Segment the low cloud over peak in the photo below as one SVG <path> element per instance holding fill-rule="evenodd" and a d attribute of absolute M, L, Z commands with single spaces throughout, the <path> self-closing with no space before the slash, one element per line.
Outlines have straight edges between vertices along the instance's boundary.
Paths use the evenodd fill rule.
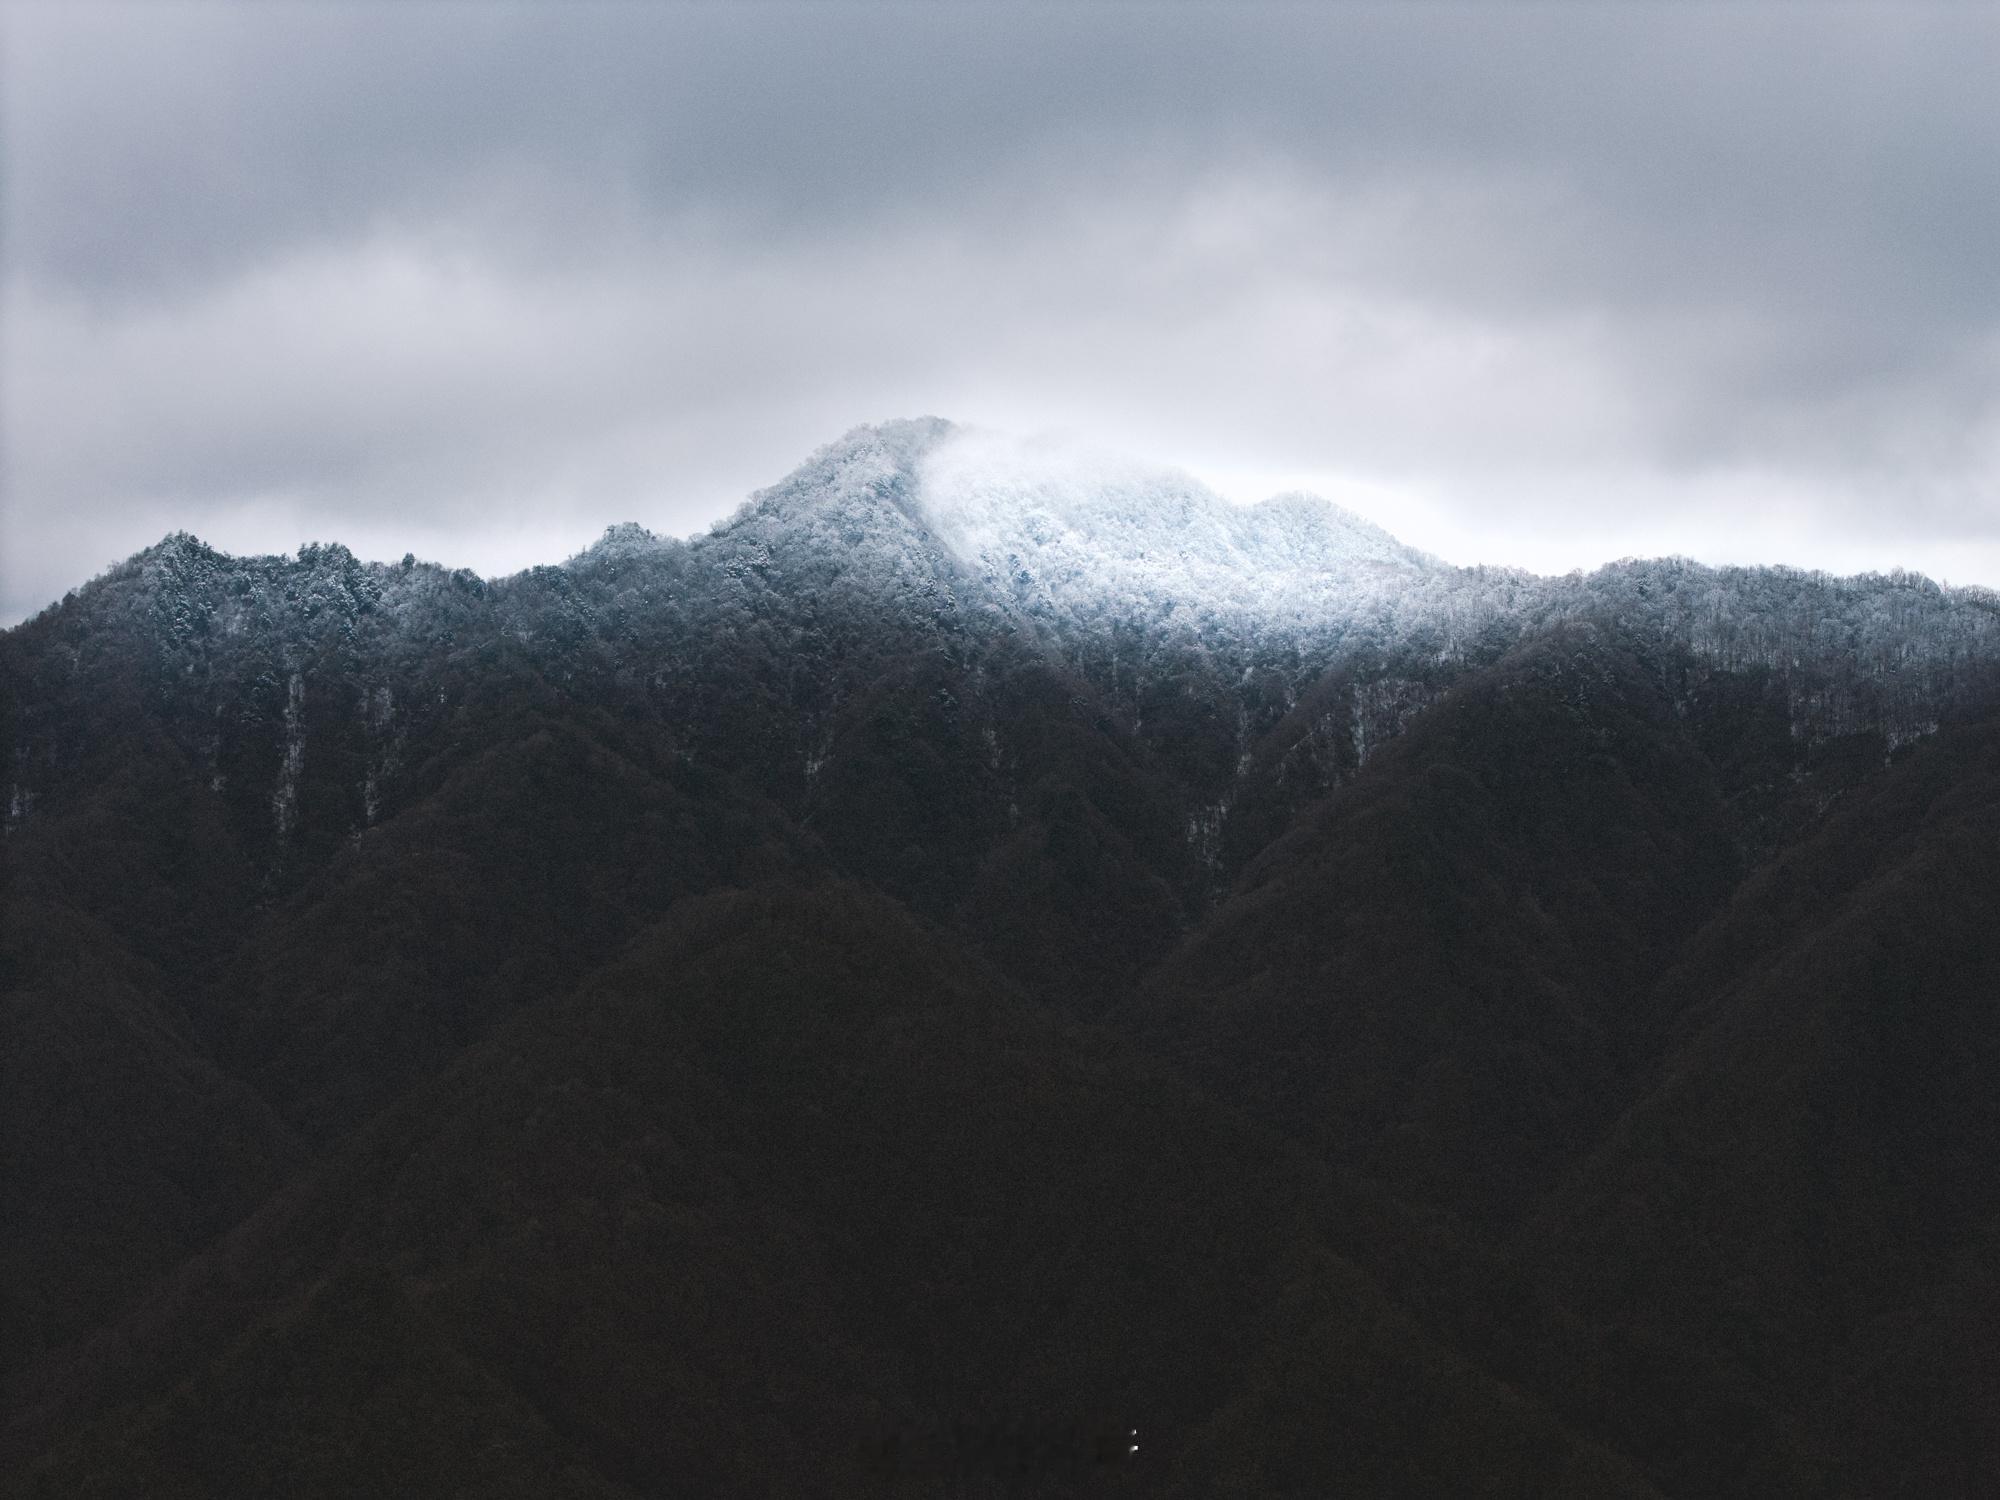
<path fill-rule="evenodd" d="M 1904 564 L 1965 581 L 2000 582 L 1999 126 L 1984 91 L 2000 60 L 2000 16 L 1982 7 L 1731 7 L 1111 8 L 852 6 L 44 6 L 5 9 L 4 601 L 11 620 L 175 526 L 251 551 L 321 535 L 498 570 L 575 550 L 617 517 L 695 531 L 863 416 L 930 409 L 1012 431 L 1062 428 L 1182 465 L 1242 499 L 1238 478 L 1291 476 L 1449 558 L 1561 568 L 1644 551 L 1855 568 Z"/>

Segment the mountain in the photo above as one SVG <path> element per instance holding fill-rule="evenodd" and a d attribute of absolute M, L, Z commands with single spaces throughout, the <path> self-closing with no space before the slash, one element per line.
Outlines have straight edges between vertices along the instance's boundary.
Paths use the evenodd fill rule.
<path fill-rule="evenodd" d="M 0 713 L 10 754 L 0 955 L 1 1476 L 23 1494 L 718 1493 L 1737 1495 L 1990 1494 L 2000 1473 L 1993 1367 L 1995 834 L 2000 597 L 1920 579 L 1629 561 L 1564 579 L 1450 566 L 1311 496 L 1238 508 L 1184 476 L 923 420 L 855 430 L 702 536 L 676 541 L 624 524 L 569 561 L 498 580 L 310 544 L 291 557 L 233 558 L 175 534 L 0 637 Z"/>

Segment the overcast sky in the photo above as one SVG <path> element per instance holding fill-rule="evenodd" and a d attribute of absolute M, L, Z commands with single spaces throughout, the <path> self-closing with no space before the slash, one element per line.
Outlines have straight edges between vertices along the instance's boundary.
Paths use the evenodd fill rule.
<path fill-rule="evenodd" d="M 700 529 L 851 425 L 926 412 L 1022 433 L 1057 430 L 1191 470 L 1233 496 L 1314 487 L 1444 557 L 1556 570 L 1658 552 L 1858 570 L 1899 566 L 2000 586 L 2000 6 L 1984 4 L 1277 7 L 949 5 L 58 4 L 3 0 L 0 223 L 1 623 L 18 619 L 173 528 L 238 552 L 341 539 L 366 556 L 417 554 L 494 573 L 564 556 L 619 519 L 678 534 Z"/>

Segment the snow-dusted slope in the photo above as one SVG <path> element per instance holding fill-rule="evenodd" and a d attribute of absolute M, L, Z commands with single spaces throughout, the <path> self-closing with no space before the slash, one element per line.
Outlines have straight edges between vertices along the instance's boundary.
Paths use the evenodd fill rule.
<path fill-rule="evenodd" d="M 921 508 L 964 562 L 1018 600 L 1044 602 L 1067 614 L 1158 619 L 1180 611 L 1242 613 L 1271 618 L 1323 616 L 1336 603 L 1343 611 L 1382 582 L 1404 589 L 1437 563 L 1364 520 L 1312 495 L 1290 494 L 1247 507 L 1230 502 L 1184 474 L 1049 441 L 1023 441 L 956 429 L 927 447 L 917 464 Z"/>
<path fill-rule="evenodd" d="M 1371 523 L 1313 495 L 1286 494 L 1249 507 L 1230 502 L 1186 474 L 1052 440 L 1019 440 L 928 418 L 857 428 L 816 453 L 786 479 L 762 492 L 711 536 L 726 547 L 816 548 L 863 572 L 902 571 L 937 544 L 1008 603 L 1073 623 L 1119 620 L 1321 625 L 1367 611 L 1375 601 L 1404 596 L 1450 570 Z"/>

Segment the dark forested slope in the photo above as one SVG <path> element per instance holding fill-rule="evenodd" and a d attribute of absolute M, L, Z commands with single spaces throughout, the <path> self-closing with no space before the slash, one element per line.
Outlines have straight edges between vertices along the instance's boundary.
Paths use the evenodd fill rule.
<path fill-rule="evenodd" d="M 1338 795 L 1307 815 L 1246 871 L 1234 894 L 1132 1003 L 1131 1024 L 1223 1089 L 1296 1133 L 1473 1217 L 1507 1216 L 1527 1206 L 1610 1117 L 1624 1077 L 1645 1058 L 1661 1026 L 1646 993 L 1666 959 L 1726 895 L 1740 866 L 1718 780 L 1643 662 L 1590 627 L 1558 627 L 1450 689 Z"/>
<path fill-rule="evenodd" d="M 2000 1221 L 2000 949 L 1993 926 L 2000 883 L 2000 720 L 1949 727 L 1746 882 L 1659 986 L 1681 1023 L 1655 1081 L 1543 1211 L 1527 1238 L 1531 1254 L 1581 1313 L 1655 1354 L 1656 1367 L 1775 1408 L 1825 1469 L 1866 1493 L 1987 1493 L 2000 1483 L 2000 1388 L 1993 1363 L 1994 1233 Z M 1720 1483 L 1713 1466 L 1743 1461 L 1744 1433 L 1729 1433 L 1734 1449 L 1711 1438 L 1706 1483 Z"/>

